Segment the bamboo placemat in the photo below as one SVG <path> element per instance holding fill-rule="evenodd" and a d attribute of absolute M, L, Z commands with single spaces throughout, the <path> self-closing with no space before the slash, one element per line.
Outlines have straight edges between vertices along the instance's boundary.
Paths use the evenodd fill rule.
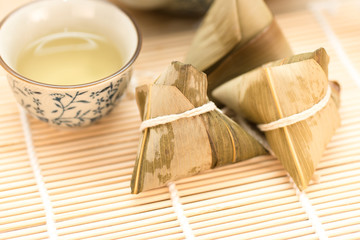
<path fill-rule="evenodd" d="M 27 116 L 19 110 L 2 71 L 0 77 L 0 239 L 182 239 L 193 236 L 197 239 L 308 239 L 326 239 L 360 239 L 360 26 L 360 5 L 357 0 L 321 5 L 310 5 L 308 9 L 275 16 L 296 53 L 312 51 L 319 47 L 325 47 L 331 57 L 329 78 L 338 80 L 342 86 L 341 126 L 329 145 L 318 168 L 319 182 L 315 182 L 302 194 L 297 193 L 278 160 L 272 157 L 260 157 L 222 168 L 176 182 L 170 196 L 169 188 L 165 187 L 131 196 L 129 185 L 138 143 L 140 121 L 135 101 L 131 94 L 127 95 L 116 109 L 99 123 L 88 128 L 75 131 L 58 130 Z M 173 60 L 181 60 L 188 49 L 198 21 L 179 19 L 166 22 L 160 17 L 153 21 L 138 16 L 144 35 L 143 49 L 136 65 L 135 77 L 139 82 L 151 80 Z"/>

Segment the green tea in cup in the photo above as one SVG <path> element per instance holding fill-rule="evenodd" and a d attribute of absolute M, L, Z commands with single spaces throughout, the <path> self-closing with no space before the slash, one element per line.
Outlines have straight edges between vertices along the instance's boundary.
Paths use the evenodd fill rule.
<path fill-rule="evenodd" d="M 70 31 L 66 31 L 50 34 L 35 40 L 22 49 L 17 60 L 16 69 L 20 74 L 36 81 L 43 83 L 55 85 L 75 85 L 93 82 L 108 76 L 114 73 L 124 65 L 122 58 L 122 54 L 113 42 L 105 37 L 94 33 Z"/>
<path fill-rule="evenodd" d="M 64 128 L 73 128 L 87 126 L 96 122 L 112 110 L 117 104 L 123 95 L 132 75 L 133 63 L 139 54 L 141 46 L 141 40 L 139 30 L 131 17 L 115 5 L 107 1 L 99 0 L 42 0 L 29 3 L 9 14 L 0 24 L 0 64 L 7 72 L 8 81 L 18 103 L 31 115 L 53 126 Z"/>

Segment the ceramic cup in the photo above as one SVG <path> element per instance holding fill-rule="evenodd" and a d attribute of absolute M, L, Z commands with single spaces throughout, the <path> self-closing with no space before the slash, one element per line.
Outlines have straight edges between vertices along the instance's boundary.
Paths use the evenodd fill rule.
<path fill-rule="evenodd" d="M 98 120 L 108 113 L 117 103 L 124 92 L 132 75 L 132 66 L 140 51 L 141 41 L 138 28 L 130 17 L 116 6 L 108 2 L 100 0 L 40 0 L 21 7 L 7 16 L 0 24 L 0 63 L 7 72 L 9 83 L 17 100 L 28 113 L 37 118 L 54 126 L 69 128 L 86 126 Z M 30 79 L 18 73 L 15 68 L 16 61 L 20 51 L 31 42 L 47 34 L 62 31 L 68 28 L 86 32 L 91 32 L 107 38 L 116 44 L 122 54 L 125 64 L 116 72 L 109 76 L 87 84 L 69 86 L 51 85 L 38 82 L 34 79 Z"/>

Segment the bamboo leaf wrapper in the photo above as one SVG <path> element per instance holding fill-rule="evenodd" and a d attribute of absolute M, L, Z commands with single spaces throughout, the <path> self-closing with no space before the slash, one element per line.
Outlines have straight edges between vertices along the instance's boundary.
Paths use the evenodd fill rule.
<path fill-rule="evenodd" d="M 319 162 L 324 150 L 340 123 L 339 108 L 339 86 L 335 83 L 329 82 L 327 69 L 329 58 L 324 49 L 319 49 L 312 53 L 302 54 L 269 63 L 231 80 L 214 90 L 213 96 L 218 100 L 248 120 L 256 124 L 268 123 L 300 113 L 310 108 L 322 100 L 326 94 L 329 84 L 332 90 L 330 99 L 325 107 L 314 115 L 304 120 L 288 126 L 265 132 L 266 138 L 274 152 L 301 190 L 307 187 Z"/>
<path fill-rule="evenodd" d="M 193 65 L 208 75 L 209 95 L 216 87 L 229 80 L 256 67 L 260 66 L 264 63 L 293 55 L 290 47 L 282 33 L 273 16 L 263 0 L 215 0 L 196 33 L 186 57 L 185 62 Z"/>
<path fill-rule="evenodd" d="M 138 152 L 131 183 L 132 193 L 136 193 L 165 185 L 171 181 L 194 175 L 209 169 L 241 161 L 260 155 L 267 154 L 266 150 L 252 137 L 248 134 L 236 123 L 219 111 L 215 110 L 201 115 L 182 119 L 142 130 Z M 179 62 L 173 62 L 165 72 L 158 78 L 154 84 L 141 86 L 136 89 L 136 98 L 142 120 L 152 119 L 161 116 L 180 113 L 199 107 L 209 102 L 207 95 L 207 82 L 206 75 L 193 67 Z"/>

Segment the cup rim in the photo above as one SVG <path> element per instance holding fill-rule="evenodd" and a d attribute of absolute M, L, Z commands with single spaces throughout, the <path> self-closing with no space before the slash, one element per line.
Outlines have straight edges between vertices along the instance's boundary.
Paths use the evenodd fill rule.
<path fill-rule="evenodd" d="M 95 81 L 83 84 L 73 85 L 59 85 L 43 83 L 30 79 L 20 74 L 8 65 L 3 59 L 0 54 L 0 65 L 11 75 L 28 83 L 40 86 L 53 88 L 60 89 L 71 89 L 87 87 L 105 82 L 131 69 L 131 67 L 137 58 L 140 52 L 142 44 L 142 38 L 139 27 L 130 14 L 126 11 L 115 4 L 111 2 L 98 0 L 89 0 L 94 1 L 100 2 L 111 5 L 115 7 L 126 15 L 134 26 L 137 36 L 137 45 L 134 53 L 128 62 L 122 66 L 119 70 L 114 73 L 110 75 Z M 7 14 L 0 22 L 0 31 L 7 19 L 20 10 L 30 5 L 40 3 L 38 2 L 52 1 L 50 0 L 38 0 L 25 4 L 24 4 Z"/>

